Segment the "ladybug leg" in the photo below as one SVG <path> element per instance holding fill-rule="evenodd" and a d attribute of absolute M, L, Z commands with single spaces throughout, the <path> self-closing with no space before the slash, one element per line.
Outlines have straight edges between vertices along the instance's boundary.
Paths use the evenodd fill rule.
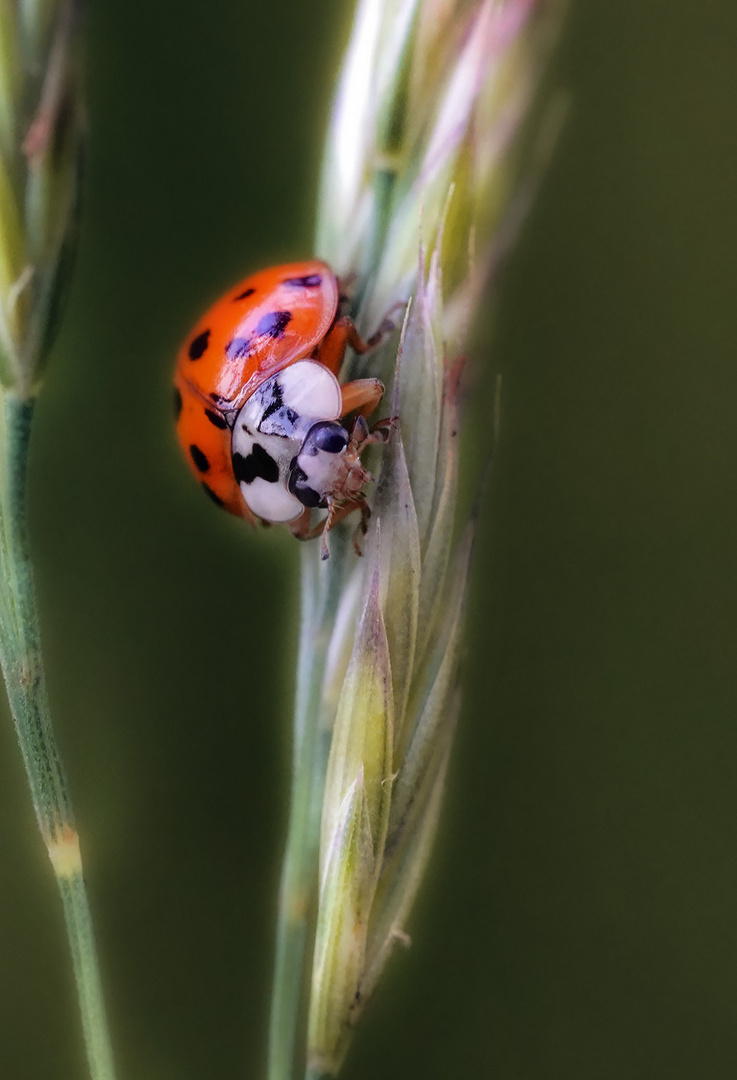
<path fill-rule="evenodd" d="M 363 412 L 359 412 L 351 432 L 351 439 L 347 450 L 358 457 L 367 445 L 381 442 L 385 443 L 389 441 L 392 431 L 397 423 L 397 417 L 386 418 L 378 422 L 370 431 Z"/>
<path fill-rule="evenodd" d="M 341 419 L 350 413 L 354 412 L 363 417 L 369 416 L 375 409 L 384 394 L 384 385 L 379 379 L 373 378 L 353 380 L 341 387 L 342 397 L 342 404 Z"/>
<path fill-rule="evenodd" d="M 295 538 L 301 540 L 307 540 L 313 538 L 313 531 L 311 528 L 311 514 L 309 509 L 305 508 L 301 514 L 294 520 L 287 523 L 288 527 Z M 314 535 L 319 535 L 319 533 L 315 533 Z"/>
<path fill-rule="evenodd" d="M 371 510 L 365 497 L 362 497 L 360 502 L 354 503 L 354 508 L 360 508 L 361 514 L 361 519 L 355 529 L 352 538 L 354 549 L 359 558 L 363 554 L 361 545 L 361 541 L 366 535 L 368 531 L 368 523 L 371 516 Z"/>
<path fill-rule="evenodd" d="M 339 292 L 339 306 L 338 310 L 346 310 L 348 306 L 353 298 L 353 287 L 357 279 L 357 274 L 353 272 L 341 278 L 337 279 Z"/>
<path fill-rule="evenodd" d="M 343 361 L 347 344 L 352 344 L 351 337 L 357 338 L 360 344 L 364 344 L 358 335 L 350 318 L 346 316 L 337 319 L 315 351 L 315 359 L 322 363 L 337 376 Z"/>
<path fill-rule="evenodd" d="M 390 316 L 385 317 L 376 332 L 366 340 L 359 335 L 352 320 L 347 315 L 337 319 L 314 353 L 315 359 L 324 364 L 337 376 L 343 360 L 346 348 L 349 344 L 357 354 L 362 355 L 379 345 L 396 327 Z"/>
<path fill-rule="evenodd" d="M 345 517 L 351 510 L 353 506 L 345 505 L 339 508 L 334 499 L 328 499 L 328 515 L 316 524 L 303 538 L 309 540 L 321 536 L 320 554 L 321 560 L 325 562 L 329 557 L 328 534 L 332 527 Z"/>
<path fill-rule="evenodd" d="M 298 518 L 287 524 L 294 538 L 303 541 L 309 541 L 322 535 L 321 550 L 321 560 L 328 559 L 329 554 L 326 537 L 326 527 L 332 527 L 333 507 L 332 502 L 328 515 L 318 522 L 315 526 L 311 526 L 311 512 L 306 508 Z"/>
<path fill-rule="evenodd" d="M 361 510 L 361 521 L 354 532 L 353 541 L 355 552 L 360 556 L 362 552 L 358 537 L 366 534 L 370 515 L 370 510 L 364 497 L 361 496 L 341 504 L 335 499 L 328 499 L 328 514 L 314 526 L 310 528 L 310 518 L 308 510 L 289 526 L 294 536 L 301 540 L 311 540 L 321 536 L 320 556 L 322 561 L 328 560 L 329 555 L 328 532 L 357 508 Z"/>
<path fill-rule="evenodd" d="M 328 536 L 330 529 L 340 520 L 334 499 L 328 499 L 328 513 L 325 519 L 320 523 L 321 531 L 320 557 L 322 561 L 328 560 L 329 556 Z M 341 516 L 346 516 L 345 513 Z"/>
<path fill-rule="evenodd" d="M 367 500 L 361 494 L 349 502 L 339 506 L 335 503 L 331 504 L 328 515 L 324 522 L 325 526 L 322 536 L 321 547 L 321 559 L 325 560 L 329 556 L 327 536 L 330 529 L 354 511 L 358 509 L 361 513 L 361 518 L 352 535 L 353 546 L 357 556 L 361 557 L 363 553 L 361 544 L 361 540 L 366 536 L 371 513 Z"/>
<path fill-rule="evenodd" d="M 315 535 L 321 535 L 321 560 L 326 560 L 329 556 L 328 535 L 330 530 L 341 521 L 357 509 L 361 509 L 361 519 L 352 536 L 355 553 L 360 557 L 363 553 L 359 541 L 359 535 L 361 539 L 367 533 L 370 511 L 366 498 L 358 495 L 356 498 L 340 505 L 336 500 L 329 500 L 329 509 L 327 517 L 316 527 Z"/>

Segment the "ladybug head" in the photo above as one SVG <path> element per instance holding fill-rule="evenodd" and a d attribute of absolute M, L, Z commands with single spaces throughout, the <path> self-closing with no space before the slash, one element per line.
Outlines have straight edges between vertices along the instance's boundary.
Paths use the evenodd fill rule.
<path fill-rule="evenodd" d="M 343 492 L 347 472 L 353 463 L 347 460 L 346 450 L 350 441 L 349 433 L 340 423 L 333 421 L 319 421 L 309 429 L 299 453 L 291 462 L 288 483 L 289 490 L 305 507 L 326 507 L 327 496 L 340 496 Z"/>

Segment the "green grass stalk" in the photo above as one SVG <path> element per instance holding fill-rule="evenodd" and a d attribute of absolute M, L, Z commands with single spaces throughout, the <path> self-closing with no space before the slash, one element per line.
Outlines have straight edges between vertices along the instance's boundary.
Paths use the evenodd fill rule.
<path fill-rule="evenodd" d="M 306 1030 L 310 967 L 307 961 L 313 950 L 317 909 L 318 869 L 323 794 L 332 732 L 325 718 L 322 695 L 329 635 L 339 597 L 342 564 L 349 554 L 344 543 L 332 543 L 330 561 L 318 567 L 308 546 L 302 552 L 302 605 L 295 710 L 295 732 L 290 813 L 279 900 L 276 953 L 269 1038 L 269 1080 L 288 1080 L 302 1073 L 304 1066 L 304 1035 Z"/>
<path fill-rule="evenodd" d="M 4 393 L 2 416 L 3 481 L 0 507 L 0 662 L 38 824 L 59 886 L 72 957 L 91 1080 L 114 1080 L 115 1075 L 105 1014 L 95 942 L 83 874 L 82 862 L 68 786 L 51 724 L 27 527 L 26 504 L 28 449 L 35 399 L 23 400 L 11 392 Z"/>

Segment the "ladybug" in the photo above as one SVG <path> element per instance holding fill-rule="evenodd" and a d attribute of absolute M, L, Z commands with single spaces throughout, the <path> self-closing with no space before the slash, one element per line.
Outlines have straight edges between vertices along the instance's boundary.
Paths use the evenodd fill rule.
<path fill-rule="evenodd" d="M 359 529 L 365 534 L 370 513 L 363 489 L 371 477 L 359 459 L 366 445 L 387 440 L 392 421 L 382 421 L 370 432 L 366 420 L 384 395 L 384 385 L 376 378 L 357 379 L 341 386 L 337 377 L 348 344 L 360 355 L 372 349 L 394 325 L 387 320 L 367 342 L 359 336 L 350 318 L 339 315 L 340 287 L 329 265 L 315 259 L 261 270 L 232 287 L 199 321 L 178 352 L 175 380 L 175 404 L 178 440 L 192 472 L 214 503 L 250 522 L 285 523 L 297 538 L 310 539 L 322 534 L 322 558 L 327 558 L 327 531 L 356 509 L 362 514 Z M 325 508 L 328 513 L 313 527 L 312 509 Z"/>

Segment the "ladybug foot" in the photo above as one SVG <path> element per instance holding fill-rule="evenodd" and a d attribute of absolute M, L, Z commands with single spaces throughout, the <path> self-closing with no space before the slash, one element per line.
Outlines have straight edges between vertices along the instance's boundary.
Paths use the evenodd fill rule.
<path fill-rule="evenodd" d="M 353 300 L 354 294 L 354 289 L 357 279 L 357 274 L 353 271 L 344 276 L 336 279 L 339 292 L 339 306 L 340 304 L 344 312 L 348 304 Z"/>
<path fill-rule="evenodd" d="M 371 516 L 371 511 L 365 499 L 360 505 L 361 513 L 361 519 L 353 532 L 352 539 L 354 550 L 358 557 L 362 557 L 363 553 L 361 542 L 368 532 L 368 523 Z"/>
<path fill-rule="evenodd" d="M 358 557 L 363 557 L 362 541 L 368 531 L 368 523 L 372 514 L 366 500 L 362 498 L 337 509 L 333 506 L 324 521 L 324 525 L 321 536 L 321 562 L 329 559 L 329 546 L 328 535 L 331 528 L 350 513 L 357 509 L 361 510 L 361 518 L 352 535 L 353 548 Z"/>
<path fill-rule="evenodd" d="M 386 444 L 390 441 L 393 431 L 398 428 L 399 422 L 398 416 L 391 416 L 383 419 L 377 422 L 371 430 L 370 436 L 374 436 L 374 441 Z"/>
<path fill-rule="evenodd" d="M 361 519 L 353 535 L 353 544 L 356 554 L 360 557 L 363 553 L 359 541 L 359 537 L 365 536 L 368 528 L 368 521 L 370 517 L 370 510 L 365 499 L 362 496 L 341 505 L 330 499 L 328 514 L 324 520 L 320 522 L 315 531 L 315 536 L 319 530 L 321 537 L 320 557 L 323 562 L 329 558 L 329 548 L 328 535 L 331 529 L 356 509 L 361 509 Z"/>
<path fill-rule="evenodd" d="M 377 443 L 385 444 L 390 440 L 392 432 L 398 425 L 398 417 L 390 417 L 378 421 L 373 428 L 369 429 L 367 420 L 360 414 L 356 419 L 351 434 L 349 448 L 351 452 L 360 455 L 366 446 Z"/>
<path fill-rule="evenodd" d="M 406 301 L 397 301 L 388 311 L 377 329 L 367 340 L 366 344 L 372 349 L 376 347 L 386 339 L 397 327 L 397 322 L 394 316 L 401 311 L 402 313 L 406 308 Z"/>

